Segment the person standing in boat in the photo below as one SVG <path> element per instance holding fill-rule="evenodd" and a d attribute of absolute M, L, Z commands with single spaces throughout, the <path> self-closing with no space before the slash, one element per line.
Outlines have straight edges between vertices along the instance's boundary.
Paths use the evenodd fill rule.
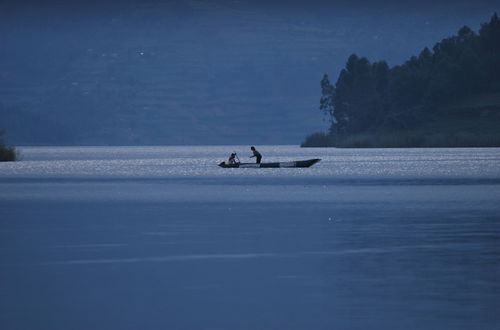
<path fill-rule="evenodd" d="M 256 157 L 256 163 L 261 163 L 262 155 L 258 152 L 254 146 L 251 146 L 250 150 L 251 149 L 253 153 L 253 155 L 249 157 L 251 158 Z"/>

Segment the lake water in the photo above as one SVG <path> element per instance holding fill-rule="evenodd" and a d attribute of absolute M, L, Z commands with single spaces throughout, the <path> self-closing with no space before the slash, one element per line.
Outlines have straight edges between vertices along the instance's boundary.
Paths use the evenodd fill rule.
<path fill-rule="evenodd" d="M 321 162 L 308 169 L 223 169 L 215 166 L 235 150 L 243 162 L 251 155 L 248 146 L 209 146 L 195 147 L 24 147 L 21 162 L 0 163 L 0 329 L 403 329 L 498 329 L 500 318 L 500 149 L 303 149 L 293 146 L 267 146 L 258 148 L 267 162 L 322 158 Z"/>

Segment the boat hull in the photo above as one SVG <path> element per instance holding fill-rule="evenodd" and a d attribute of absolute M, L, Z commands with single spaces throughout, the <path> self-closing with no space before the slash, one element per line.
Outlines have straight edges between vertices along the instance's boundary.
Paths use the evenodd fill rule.
<path fill-rule="evenodd" d="M 227 164 L 224 162 L 220 163 L 219 166 L 225 168 L 306 168 L 311 166 L 320 161 L 322 159 L 310 159 L 308 160 L 294 161 L 288 162 L 284 162 L 262 163 L 245 163 Z"/>

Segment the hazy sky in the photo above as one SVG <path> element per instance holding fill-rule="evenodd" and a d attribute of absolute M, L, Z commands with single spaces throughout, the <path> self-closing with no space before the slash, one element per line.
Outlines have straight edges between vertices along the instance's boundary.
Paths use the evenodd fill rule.
<path fill-rule="evenodd" d="M 77 135 L 76 141 L 120 143 L 163 143 L 222 143 L 229 138 L 240 143 L 251 139 L 259 143 L 298 143 L 305 134 L 325 128 L 318 106 L 320 92 L 319 82 L 323 74 L 328 73 L 334 81 L 350 53 L 356 53 L 373 61 L 384 59 L 391 65 L 399 64 L 467 25 L 477 31 L 481 22 L 487 22 L 492 14 L 500 9 L 500 1 L 355 1 L 252 1 L 248 0 L 172 1 L 139 0 L 73 1 L 42 1 L 2 0 L 0 5 L 0 102 L 8 106 L 16 106 L 26 112 L 40 114 Z M 10 128 L 11 133 L 16 137 L 16 129 Z M 188 131 L 189 137 L 178 138 Z"/>

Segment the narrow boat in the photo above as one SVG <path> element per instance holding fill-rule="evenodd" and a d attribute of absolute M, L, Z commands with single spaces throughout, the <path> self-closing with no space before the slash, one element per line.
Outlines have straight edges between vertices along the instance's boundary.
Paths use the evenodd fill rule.
<path fill-rule="evenodd" d="M 320 161 L 322 159 L 310 159 L 308 160 L 294 161 L 288 162 L 284 162 L 262 163 L 244 163 L 226 164 L 225 162 L 221 162 L 218 166 L 225 168 L 304 168 L 309 167 Z"/>

